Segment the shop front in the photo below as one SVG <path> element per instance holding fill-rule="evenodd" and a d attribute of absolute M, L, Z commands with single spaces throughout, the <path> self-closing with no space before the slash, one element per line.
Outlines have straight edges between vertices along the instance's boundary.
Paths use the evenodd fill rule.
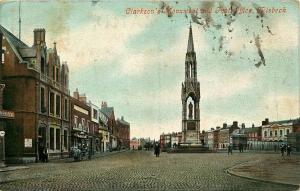
<path fill-rule="evenodd" d="M 14 119 L 14 112 L 9 111 L 0 109 L 0 167 L 2 167 L 6 166 L 5 157 L 6 156 L 5 153 L 7 152 L 8 146 L 5 142 L 8 137 L 7 129 L 12 127 Z"/>

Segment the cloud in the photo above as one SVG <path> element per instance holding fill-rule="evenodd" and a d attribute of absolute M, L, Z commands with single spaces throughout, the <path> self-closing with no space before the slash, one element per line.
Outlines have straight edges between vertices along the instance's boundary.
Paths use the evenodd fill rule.
<path fill-rule="evenodd" d="M 207 101 L 211 101 L 222 98 L 227 98 L 238 94 L 246 90 L 253 88 L 253 86 L 255 79 L 256 74 L 253 72 L 248 71 L 244 72 L 231 71 L 231 73 L 226 72 L 222 73 L 211 73 L 207 74 L 204 76 L 200 76 L 200 83 L 202 95 L 201 98 Z"/>
<path fill-rule="evenodd" d="M 128 16 L 124 17 L 118 16 L 109 11 L 102 10 L 101 12 L 94 13 L 91 21 L 81 26 L 79 26 L 75 29 L 57 36 L 54 40 L 58 42 L 57 47 L 62 59 L 67 61 L 69 63 L 71 71 L 77 71 L 86 66 L 97 63 L 98 64 L 108 64 L 115 59 L 122 57 L 126 58 L 127 49 L 126 44 L 128 40 L 144 30 L 147 25 L 151 23 L 153 17 L 147 16 L 140 17 L 134 16 Z"/>
<path fill-rule="evenodd" d="M 262 45 L 263 49 L 267 50 L 271 49 L 278 50 L 282 50 L 296 48 L 299 46 L 299 24 L 292 20 L 293 19 L 288 19 L 284 17 L 280 17 L 279 19 L 275 20 L 273 25 L 271 26 L 270 26 L 274 34 L 275 35 L 270 35 L 270 34 L 266 32 L 260 37 L 263 41 Z"/>
<path fill-rule="evenodd" d="M 267 113 L 270 120 L 276 120 L 277 118 L 277 111 L 278 113 L 278 119 L 286 119 L 295 118 L 300 116 L 299 103 L 299 94 L 287 93 L 282 92 L 277 95 L 273 92 L 272 94 L 267 94 L 263 100 L 261 109 L 260 113 Z"/>
<path fill-rule="evenodd" d="M 181 130 L 181 118 L 177 118 L 172 120 L 166 121 L 162 121 L 164 122 L 159 121 L 148 123 L 142 123 L 144 122 L 132 124 L 131 130 L 135 133 L 134 134 L 133 136 L 138 137 L 145 137 L 149 136 L 153 138 L 159 138 L 159 135 L 163 133 L 178 132 L 182 131 Z"/>

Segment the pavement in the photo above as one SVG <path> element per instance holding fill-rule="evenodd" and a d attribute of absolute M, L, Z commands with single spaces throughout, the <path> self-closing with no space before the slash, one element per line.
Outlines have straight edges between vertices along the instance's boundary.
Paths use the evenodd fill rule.
<path fill-rule="evenodd" d="M 142 190 L 146 191 L 153 190 L 179 191 L 186 190 L 233 190 L 286 191 L 299 189 L 299 186 L 288 184 L 283 184 L 256 179 L 248 178 L 244 178 L 229 174 L 227 170 L 234 166 L 245 164 L 250 161 L 267 161 L 281 159 L 280 155 L 274 154 L 236 153 L 232 155 L 227 155 L 227 153 L 208 153 L 186 154 L 172 154 L 162 153 L 160 157 L 155 157 L 151 151 L 127 151 L 93 159 L 79 162 L 66 163 L 62 162 L 57 163 L 53 162 L 36 164 L 27 169 L 21 169 L 14 171 L 0 172 L 0 190 L 11 190 L 15 191 L 22 190 L 64 190 L 62 191 L 75 190 Z M 299 156 L 294 156 L 296 158 L 290 161 L 298 161 Z M 297 162 L 294 168 L 300 168 Z"/>
<path fill-rule="evenodd" d="M 246 162 L 230 168 L 226 171 L 231 174 L 242 177 L 251 179 L 264 181 L 269 182 L 273 182 L 281 184 L 300 186 L 300 156 L 293 156 L 289 157 L 287 156 L 281 157 L 281 153 L 276 155 L 269 156 L 265 158 Z"/>

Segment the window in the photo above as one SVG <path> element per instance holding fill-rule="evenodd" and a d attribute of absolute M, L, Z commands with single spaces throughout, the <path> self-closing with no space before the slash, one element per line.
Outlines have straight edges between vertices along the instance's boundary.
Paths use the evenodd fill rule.
<path fill-rule="evenodd" d="M 76 116 L 74 116 L 74 127 L 77 128 L 78 121 L 78 117 Z"/>
<path fill-rule="evenodd" d="M 40 93 L 40 110 L 42 113 L 46 112 L 45 105 L 45 90 L 42 86 L 41 88 Z"/>
<path fill-rule="evenodd" d="M 287 136 L 289 133 L 289 129 L 287 129 L 286 132 Z"/>
<path fill-rule="evenodd" d="M 55 66 L 53 66 L 52 69 L 52 77 L 54 81 L 55 79 Z"/>
<path fill-rule="evenodd" d="M 56 129 L 56 150 L 60 150 L 60 129 Z"/>
<path fill-rule="evenodd" d="M 66 130 L 64 130 L 64 149 L 67 149 L 68 147 L 68 131 Z"/>
<path fill-rule="evenodd" d="M 55 81 L 59 82 L 59 68 L 56 68 L 56 77 Z"/>
<path fill-rule="evenodd" d="M 54 93 L 52 92 L 50 92 L 50 114 L 53 114 L 54 116 Z"/>
<path fill-rule="evenodd" d="M 274 132 L 270 131 L 270 135 L 272 138 L 273 133 Z"/>
<path fill-rule="evenodd" d="M 64 101 L 64 118 L 67 119 L 68 119 L 68 101 L 66 98 Z"/>
<path fill-rule="evenodd" d="M 277 136 L 277 130 L 275 130 L 275 136 Z"/>
<path fill-rule="evenodd" d="M 60 96 L 58 95 L 56 95 L 56 116 L 60 116 L 61 104 Z"/>
<path fill-rule="evenodd" d="M 50 149 L 53 150 L 54 150 L 54 128 L 50 128 Z"/>
<path fill-rule="evenodd" d="M 280 136 L 284 135 L 283 134 L 283 131 L 281 129 L 280 131 Z"/>
<path fill-rule="evenodd" d="M 45 72 L 45 60 L 42 56 L 41 58 L 41 73 L 44 74 Z"/>
<path fill-rule="evenodd" d="M 96 119 L 97 119 L 97 110 L 95 109 L 93 109 L 93 118 Z"/>
<path fill-rule="evenodd" d="M 264 137 L 267 137 L 267 131 L 264 131 Z"/>
<path fill-rule="evenodd" d="M 85 128 L 85 120 L 86 119 L 82 118 L 82 124 L 81 122 L 82 126 L 83 131 Z"/>

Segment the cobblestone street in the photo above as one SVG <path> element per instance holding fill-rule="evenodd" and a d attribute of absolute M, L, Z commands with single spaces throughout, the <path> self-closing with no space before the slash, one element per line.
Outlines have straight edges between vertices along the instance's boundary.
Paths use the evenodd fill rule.
<path fill-rule="evenodd" d="M 281 190 L 297 190 L 298 187 L 252 180 L 233 176 L 226 173 L 226 169 L 244 162 L 272 157 L 279 157 L 281 156 L 272 154 L 236 153 L 229 156 L 225 153 L 191 154 L 168 154 L 164 153 L 158 158 L 154 157 L 152 152 L 142 151 L 129 151 L 87 161 L 67 163 L 61 162 L 42 164 L 36 164 L 30 165 L 30 168 L 13 171 L 1 172 L 0 177 L 1 182 L 0 186 L 1 190 Z"/>

